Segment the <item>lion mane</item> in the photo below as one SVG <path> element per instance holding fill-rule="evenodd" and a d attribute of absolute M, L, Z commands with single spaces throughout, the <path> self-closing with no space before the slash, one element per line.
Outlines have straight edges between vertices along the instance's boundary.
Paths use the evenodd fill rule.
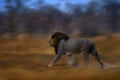
<path fill-rule="evenodd" d="M 50 46 L 54 47 L 56 55 L 57 53 L 58 46 L 61 40 L 65 40 L 65 41 L 69 39 L 69 38 L 65 33 L 59 32 L 55 32 L 51 37 L 49 42 Z"/>

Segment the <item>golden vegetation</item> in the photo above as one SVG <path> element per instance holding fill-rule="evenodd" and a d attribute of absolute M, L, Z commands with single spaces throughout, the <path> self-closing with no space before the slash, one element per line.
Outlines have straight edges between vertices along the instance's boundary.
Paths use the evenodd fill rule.
<path fill-rule="evenodd" d="M 103 36 L 101 37 L 92 38 L 92 39 L 96 44 L 97 49 L 102 59 L 105 64 L 105 68 L 104 69 L 100 69 L 100 68 L 98 65 L 98 64 L 92 56 L 90 56 L 90 62 L 87 68 L 75 67 L 77 68 L 72 68 L 67 65 L 67 61 L 65 56 L 63 56 L 57 63 L 55 67 L 49 68 L 46 66 L 49 64 L 53 57 L 54 53 L 54 49 L 49 46 L 48 41 L 49 39 L 46 37 L 42 37 L 40 38 L 36 37 L 18 38 L 15 39 L 3 38 L 0 39 L 0 80 L 120 80 L 120 40 L 120 36 L 112 36 L 114 37 L 110 40 L 108 40 Z M 82 61 L 84 60 L 80 59 L 80 63 L 82 63 Z"/>

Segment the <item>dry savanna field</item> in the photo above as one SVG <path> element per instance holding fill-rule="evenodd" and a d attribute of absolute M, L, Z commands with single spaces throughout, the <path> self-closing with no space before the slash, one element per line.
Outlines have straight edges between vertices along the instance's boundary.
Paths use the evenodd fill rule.
<path fill-rule="evenodd" d="M 51 61 L 54 56 L 54 49 L 49 46 L 48 42 L 49 38 L 47 37 L 29 37 L 21 35 L 16 38 L 17 39 L 12 39 L 4 37 L 0 38 L 0 80 L 120 80 L 120 35 L 113 35 L 112 39 L 107 40 L 105 36 L 100 36 L 93 38 L 88 38 L 94 41 L 96 45 L 96 47 L 105 65 L 105 67 L 104 69 L 100 69 L 100 67 L 96 60 L 91 56 L 90 57 L 89 63 L 88 67 L 85 68 L 81 67 L 84 63 L 83 58 L 82 60 L 82 55 L 79 55 L 80 58 L 79 59 L 80 66 L 76 67 L 69 67 L 67 63 L 67 59 L 66 56 L 64 56 L 58 61 L 54 67 L 48 68 L 47 66 Z"/>

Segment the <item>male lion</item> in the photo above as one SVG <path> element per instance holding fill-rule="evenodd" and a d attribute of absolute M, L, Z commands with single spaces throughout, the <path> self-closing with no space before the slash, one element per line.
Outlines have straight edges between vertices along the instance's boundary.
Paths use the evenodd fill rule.
<path fill-rule="evenodd" d="M 74 65 L 74 59 L 73 54 L 80 53 L 82 52 L 84 60 L 88 63 L 88 60 L 89 54 L 92 54 L 99 63 L 101 66 L 102 69 L 104 67 L 102 62 L 101 61 L 101 60 L 95 48 L 95 46 L 93 42 L 87 39 L 70 39 L 66 34 L 59 32 L 55 32 L 51 37 L 50 41 L 49 42 L 50 46 L 54 47 L 56 55 L 55 56 L 51 64 L 48 65 L 48 67 L 49 67 L 53 66 L 60 57 L 65 54 L 66 55 L 69 57 L 69 63 L 70 65 Z"/>

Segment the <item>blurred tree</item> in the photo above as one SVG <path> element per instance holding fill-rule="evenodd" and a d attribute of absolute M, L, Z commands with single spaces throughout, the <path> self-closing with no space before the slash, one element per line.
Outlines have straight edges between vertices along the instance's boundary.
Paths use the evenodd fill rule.
<path fill-rule="evenodd" d="M 0 12 L 0 26 L 4 25 L 5 23 L 5 17 L 4 13 Z"/>
<path fill-rule="evenodd" d="M 15 31 L 15 27 L 16 29 L 14 20 L 16 15 L 14 10 L 14 6 L 13 5 L 12 0 L 5 0 L 6 4 L 7 14 L 7 19 L 8 17 L 7 21 L 7 25 L 9 29 L 10 34 L 11 33 L 14 33 Z"/>
<path fill-rule="evenodd" d="M 81 32 L 83 33 L 80 33 L 84 36 L 88 36 L 86 37 L 91 36 L 95 36 L 99 34 L 98 28 L 100 20 L 99 22 L 99 19 L 96 17 L 98 17 L 97 13 L 99 9 L 99 5 L 97 1 L 91 1 L 86 8 L 86 10 L 84 14 L 83 20 L 83 24 L 84 23 L 82 27 L 82 31 Z"/>
<path fill-rule="evenodd" d="M 44 2 L 41 3 L 41 0 L 38 4 L 37 2 L 37 6 L 39 6 L 36 10 L 32 10 L 28 13 L 30 14 L 26 16 L 28 16 L 27 19 L 27 23 L 26 21 L 27 25 L 27 28 L 29 33 L 40 33 L 38 34 L 45 33 L 43 34 L 48 33 L 50 33 L 48 32 L 54 31 L 55 28 L 59 26 L 60 27 L 61 27 L 60 24 L 61 26 L 61 21 L 63 14 L 60 10 L 59 8 L 58 10 L 58 7 L 52 5 L 48 5 L 44 4 Z"/>
<path fill-rule="evenodd" d="M 66 3 L 66 7 L 68 11 L 69 12 L 65 15 L 69 15 L 67 19 L 66 18 L 68 27 L 65 29 L 68 29 L 70 33 L 75 32 L 77 30 L 79 33 L 81 30 L 81 26 L 82 24 L 81 23 L 83 14 L 83 10 L 81 9 L 83 9 L 83 5 L 81 4 L 76 4 Z"/>
<path fill-rule="evenodd" d="M 4 13 L 2 12 L 0 12 L 0 35 L 1 35 L 8 30 L 7 29 L 5 26 L 5 20 L 6 18 Z"/>
<path fill-rule="evenodd" d="M 111 38 L 112 37 L 112 33 L 117 32 L 118 28 L 119 16 L 120 6 L 120 2 L 119 4 L 118 0 L 103 0 L 105 4 L 104 7 L 106 11 L 107 19 L 109 29 L 108 27 L 109 31 L 108 36 L 108 38 Z"/>
<path fill-rule="evenodd" d="M 7 11 L 7 25 L 9 29 L 9 33 L 10 32 L 12 37 L 14 37 L 17 33 L 17 29 L 19 25 L 20 25 L 22 20 L 20 16 L 21 13 L 23 13 L 23 9 L 25 4 L 26 4 L 27 1 L 30 1 L 28 0 L 5 0 L 6 6 L 5 7 Z"/>
<path fill-rule="evenodd" d="M 38 34 L 46 34 L 56 31 L 62 31 L 68 33 L 80 32 L 80 36 L 95 36 L 99 34 L 101 32 L 106 32 L 107 30 L 111 30 L 110 33 L 115 32 L 118 30 L 118 24 L 120 11 L 119 10 L 119 4 L 114 2 L 109 2 L 114 0 L 103 0 L 103 2 L 99 1 L 101 0 L 94 1 L 96 0 L 93 0 L 89 3 L 87 5 L 79 4 L 66 3 L 64 6 L 66 7 L 62 10 L 61 11 L 60 4 L 61 6 L 60 1 L 55 5 L 47 4 L 42 0 L 35 0 L 33 3 L 33 0 L 4 0 L 6 4 L 5 6 L 7 14 L 3 15 L 7 17 L 1 17 L 0 18 L 3 18 L 0 20 L 0 24 L 1 26 L 4 22 L 5 23 L 7 24 L 7 28 L 1 28 L 1 30 L 6 29 L 7 33 L 9 31 L 14 37 L 17 33 L 25 31 L 31 34 L 37 33 Z M 107 14 L 107 22 L 105 20 L 105 14 Z M 107 23 L 109 23 L 110 27 L 104 27 L 108 24 Z M 104 3 L 104 8 L 103 6 Z M 28 3 L 29 2 L 31 3 Z M 6 19 L 7 18 L 7 21 Z"/>
<path fill-rule="evenodd" d="M 81 25 L 82 23 L 81 30 L 80 35 L 81 33 L 81 35 L 86 37 L 91 36 L 95 36 L 99 34 L 99 29 L 98 31 L 99 27 L 98 29 L 100 23 L 100 19 L 98 19 L 99 14 L 98 16 L 99 6 L 97 1 L 91 1 L 86 7 L 84 11 L 83 12 L 82 19 L 81 17 L 82 20 Z"/>

